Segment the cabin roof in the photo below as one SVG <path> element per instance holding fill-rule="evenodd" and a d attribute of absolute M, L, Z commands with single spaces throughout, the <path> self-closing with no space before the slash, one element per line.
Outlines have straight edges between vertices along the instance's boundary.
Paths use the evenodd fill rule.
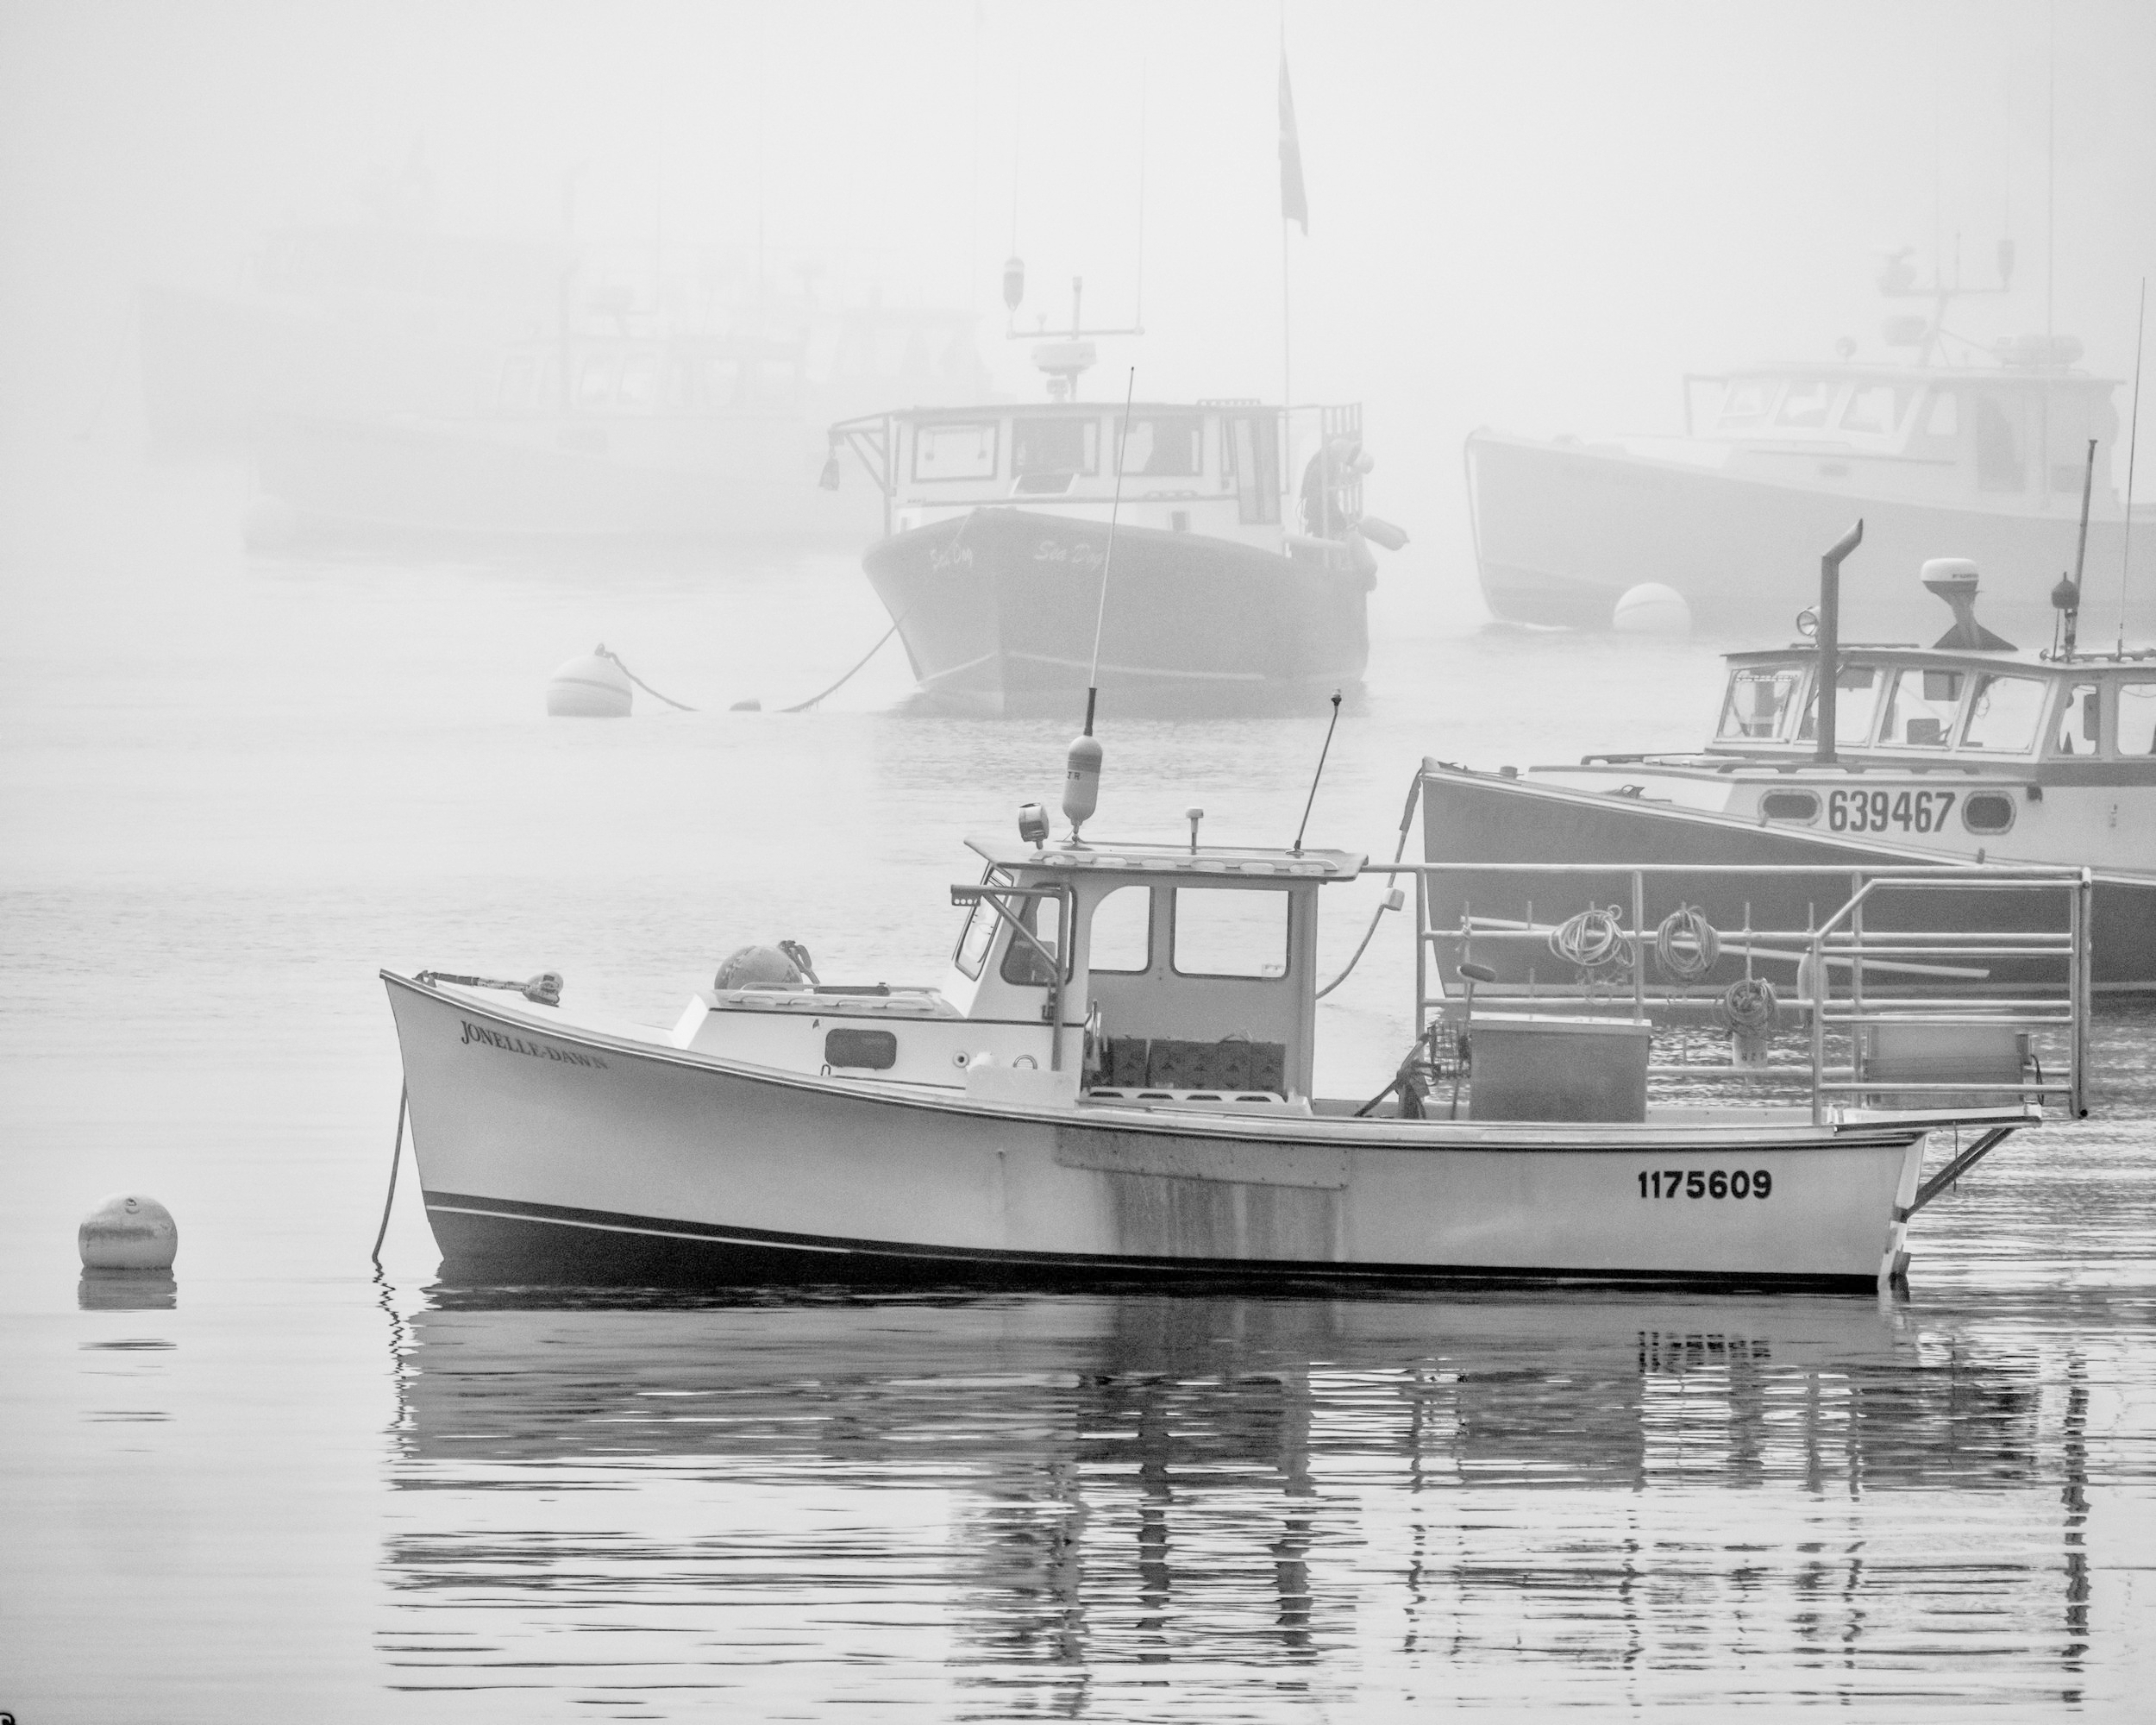
<path fill-rule="evenodd" d="M 2105 666 L 2146 666 L 2156 658 L 2156 649 L 2129 649 L 2122 656 L 2111 653 L 2078 652 L 2071 658 L 2055 658 L 2034 649 L 1990 650 L 1924 647 L 1910 643 L 1841 642 L 1837 648 L 1840 657 L 1874 662 L 1890 658 L 1896 662 L 1993 670 L 2009 666 L 2025 674 L 2058 677 L 2079 676 Z M 1815 664 L 1820 655 L 1816 644 L 1806 641 L 1779 649 L 1745 650 L 1722 656 L 1731 667 L 1783 664 L 1806 666 Z"/>
<path fill-rule="evenodd" d="M 1365 854 L 1312 848 L 1297 853 L 1282 850 L 1181 844 L 1088 842 L 1081 845 L 1054 844 L 1043 848 L 998 835 L 969 835 L 966 844 L 993 865 L 1014 869 L 1064 869 L 1092 874 L 1120 874 L 1133 876 L 1194 876 L 1288 882 L 1303 880 L 1338 881 L 1356 878 L 1367 861 Z"/>
<path fill-rule="evenodd" d="M 1996 363 L 1986 366 L 1962 366 L 1867 363 L 1828 360 L 1757 362 L 1690 373 L 1702 381 L 1799 377 L 1832 380 L 1893 381 L 1946 386 L 1974 384 L 2051 388 L 2079 386 L 2110 392 L 2123 380 L 2069 367 Z"/>

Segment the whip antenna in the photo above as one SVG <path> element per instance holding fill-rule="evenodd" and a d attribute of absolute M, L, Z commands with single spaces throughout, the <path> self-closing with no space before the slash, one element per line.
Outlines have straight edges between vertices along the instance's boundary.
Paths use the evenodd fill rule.
<path fill-rule="evenodd" d="M 1290 854 L 1300 855 L 1303 848 L 1302 843 L 1318 787 L 1320 781 L 1340 710 L 1342 693 L 1337 690 L 1331 699 L 1332 712 L 1301 821 Z"/>
<path fill-rule="evenodd" d="M 2129 435 L 2129 448 L 2122 551 L 2121 592 L 2116 653 L 2122 657 L 2128 588 L 2130 568 L 2130 548 L 2137 447 L 2139 401 L 2142 368 L 2143 337 L 2145 334 L 2147 277 L 2142 277 L 2137 316 L 2136 359 Z"/>
<path fill-rule="evenodd" d="M 1126 399 L 1119 440 L 1112 456 L 1115 469 L 1111 518 L 1102 567 L 1082 734 L 1072 742 L 1067 758 L 1066 781 L 1062 802 L 1062 811 L 1071 823 L 1070 844 L 1079 845 L 1081 829 L 1096 810 L 1102 750 L 1094 734 L 1098 692 L 1098 673 L 1107 595 L 1119 518 L 1123 462 L 1134 391 L 1135 370 L 1131 367 L 1126 383 Z"/>

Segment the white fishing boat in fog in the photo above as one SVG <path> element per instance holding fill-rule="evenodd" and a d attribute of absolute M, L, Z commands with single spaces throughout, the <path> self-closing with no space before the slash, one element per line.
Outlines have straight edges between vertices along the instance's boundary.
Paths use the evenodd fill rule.
<path fill-rule="evenodd" d="M 1171 402 L 1080 401 L 1077 384 L 1098 357 L 1074 317 L 1071 337 L 1039 342 L 1033 361 L 1050 380 L 1048 402 L 906 409 L 834 424 L 826 484 L 840 489 L 840 450 L 850 450 L 880 492 L 884 536 L 866 552 L 863 568 L 896 626 L 924 695 L 935 705 L 997 717 L 1069 711 L 1085 689 L 1112 548 L 1116 592 L 1097 647 L 1099 683 L 1121 711 L 1181 713 L 1282 710 L 1360 683 L 1369 657 L 1367 606 L 1378 565 L 1372 545 L 1398 549 L 1406 535 L 1363 511 L 1363 476 L 1369 468 L 1359 404 L 1278 407 L 1246 398 Z"/>
<path fill-rule="evenodd" d="M 2088 442 L 2098 447 L 2087 551 L 2091 603 L 2116 604 L 2127 547 L 2126 504 L 2110 478 L 2121 420 L 2113 401 L 2119 380 L 2079 369 L 2082 342 L 2070 336 L 2008 337 L 1984 349 L 1946 330 L 1945 316 L 1961 290 L 1920 286 L 1900 258 L 1882 274 L 1882 290 L 1892 298 L 1933 298 L 1933 314 L 1889 317 L 1883 339 L 1907 360 L 1858 362 L 1850 342 L 1834 361 L 1767 363 L 1686 378 L 1683 435 L 1536 438 L 1482 429 L 1468 438 L 1465 458 L 1476 550 L 1484 599 L 1501 620 L 1601 630 L 1628 590 L 1651 584 L 1675 590 L 1702 628 L 1745 633 L 1808 602 L 1809 555 L 1860 514 L 1879 568 L 1909 568 L 1950 546 L 1996 575 L 1991 604 L 2004 630 L 2026 640 L 2048 634 L 2051 586 L 2073 566 Z M 2156 510 L 2137 505 L 2125 626 L 2138 635 L 2156 630 Z M 1921 598 L 1904 582 L 1852 593 L 1852 613 L 1882 637 L 1926 627 Z M 1695 420 L 1694 400 L 1709 388 L 1714 405 Z"/>
<path fill-rule="evenodd" d="M 1616 1014 L 1475 1010 L 1471 962 L 1441 989 L 1419 961 L 1415 1041 L 1393 1083 L 1368 1101 L 1317 1094 L 1319 901 L 1368 872 L 1414 877 L 1419 956 L 1435 951 L 1424 864 L 1376 865 L 1345 850 L 1233 847 L 1188 843 L 1051 842 L 1045 812 L 1028 805 L 1015 839 L 969 839 L 985 872 L 950 891 L 964 920 L 945 973 L 931 983 L 824 983 L 798 946 L 737 952 L 668 1029 L 591 1020 L 561 1007 L 558 977 L 523 987 L 387 970 L 428 1214 L 442 1251 L 484 1277 L 691 1278 L 718 1282 L 1164 1278 L 1354 1283 L 1476 1278 L 1879 1286 L 1902 1271 L 1910 1218 L 1949 1180 L 2053 1106 L 2079 1113 L 2085 1008 L 2085 879 L 2076 870 L 1984 869 L 1974 883 L 1906 870 L 1849 870 L 1829 915 L 1801 937 L 1812 960 L 1806 1057 L 1654 1060 L 1653 1002 L 1638 996 Z M 2047 919 L 1999 937 L 1965 919 L 1960 948 L 2047 963 L 2053 984 L 1935 1004 L 1879 994 L 1905 944 L 1893 906 L 1974 888 L 2042 902 Z M 1927 1137 L 1950 1128 L 1970 1135 L 1945 1169 L 1923 1176 Z"/>

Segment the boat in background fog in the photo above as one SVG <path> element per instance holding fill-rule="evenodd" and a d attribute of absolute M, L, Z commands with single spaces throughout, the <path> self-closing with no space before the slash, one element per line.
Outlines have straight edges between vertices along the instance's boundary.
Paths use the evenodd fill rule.
<path fill-rule="evenodd" d="M 2109 618 L 2118 597 L 2127 515 L 2108 477 L 2120 421 L 2112 402 L 2118 381 L 2076 368 L 2083 345 L 2071 336 L 2008 337 L 1985 353 L 1943 328 L 1948 305 L 1965 291 L 1917 285 L 1904 258 L 1889 261 L 1879 285 L 1890 298 L 1933 298 L 1934 313 L 1888 318 L 1886 343 L 1915 350 L 1907 364 L 1853 364 L 1852 342 L 1835 362 L 1760 364 L 1720 375 L 1688 374 L 1683 436 L 1537 439 L 1478 430 L 1464 451 L 1476 549 L 1484 598 L 1497 618 L 1534 624 L 1605 629 L 1626 592 L 1651 582 L 1676 590 L 1702 628 L 1745 634 L 1808 603 L 1810 556 L 1860 514 L 1877 568 L 1911 568 L 1946 546 L 2009 578 L 1989 601 L 2006 630 L 2028 639 L 2048 635 L 2051 585 L 2075 565 L 2077 523 L 2090 440 L 2098 446 L 2088 549 L 2090 601 Z M 2127 629 L 2141 636 L 2156 630 L 2156 510 L 2137 505 Z M 1899 637 L 1927 626 L 1921 596 L 1907 583 L 1853 594 L 1865 629 Z M 1694 424 L 1692 397 L 1700 385 L 1720 386 L 1720 400 L 1703 424 Z M 1947 343 L 1988 362 L 1948 363 Z M 2011 274 L 2011 248 L 2001 248 L 2002 287 Z"/>
<path fill-rule="evenodd" d="M 968 313 L 872 305 L 832 311 L 803 304 L 716 333 L 682 331 L 661 317 L 617 316 L 609 325 L 517 344 L 502 353 L 482 398 L 457 412 L 301 414 L 279 422 L 261 442 L 258 472 L 266 511 L 257 534 L 275 531 L 481 536 L 818 539 L 856 545 L 874 536 L 880 512 L 867 501 L 833 500 L 818 488 L 829 414 L 892 401 L 976 398 L 987 386 Z"/>
<path fill-rule="evenodd" d="M 1367 598 L 1376 580 L 1373 544 L 1398 549 L 1407 536 L 1362 511 L 1362 478 L 1372 464 L 1363 446 L 1360 404 L 1277 407 L 1244 398 L 1128 404 L 1077 400 L 1076 381 L 1096 360 L 1094 344 L 1074 336 L 1037 344 L 1033 361 L 1050 379 L 1050 400 L 1031 405 L 909 409 L 834 424 L 825 483 L 838 487 L 841 448 L 854 453 L 881 492 L 885 536 L 863 557 L 868 580 L 893 619 L 924 695 L 934 705 L 995 717 L 1077 712 L 1088 685 L 1098 626 L 1098 685 L 1121 712 L 1170 714 L 1282 711 L 1359 684 L 1368 660 Z"/>
<path fill-rule="evenodd" d="M 1727 954 L 1702 985 L 1759 971 L 1785 988 L 1796 981 L 1796 946 L 1745 939 L 1744 930 L 1809 926 L 1842 893 L 1834 871 L 1921 863 L 2065 865 L 2093 870 L 2092 986 L 2110 992 L 2156 990 L 2156 649 L 2090 653 L 2076 647 L 2076 616 L 2065 612 L 2057 651 L 2021 650 L 1976 621 L 1978 572 L 1971 560 L 1940 558 L 1923 566 L 1923 585 L 1952 608 L 1953 625 L 1934 645 L 1839 643 L 1828 582 L 1815 642 L 1733 654 L 1714 739 L 1696 754 L 1590 754 L 1577 763 L 1479 773 L 1449 762 L 1426 762 L 1421 787 L 1427 861 L 1450 866 L 1432 917 L 1468 948 L 1512 947 L 1507 981 L 1519 983 L 1539 956 L 1543 992 L 1565 986 L 1573 969 L 1515 937 L 1551 932 L 1580 907 L 1498 865 L 1523 856 L 1569 865 L 1608 865 L 1605 899 L 1627 864 L 1659 864 L 1665 904 L 1642 908 L 1644 923 L 1683 905 L 1717 930 Z M 1934 991 L 1995 982 L 2015 968 L 1997 957 L 1978 966 L 1945 950 L 1884 968 L 1899 982 Z M 1839 664 L 1828 720 L 1819 717 L 1828 656 Z M 1816 870 L 1802 879 L 1744 874 L 1762 865 Z M 1951 937 L 1943 906 L 1917 923 Z M 1989 912 L 2010 927 L 2021 913 L 1994 903 Z"/>

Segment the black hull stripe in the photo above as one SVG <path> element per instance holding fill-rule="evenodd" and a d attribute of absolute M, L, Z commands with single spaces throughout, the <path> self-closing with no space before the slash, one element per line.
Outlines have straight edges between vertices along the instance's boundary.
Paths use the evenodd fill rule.
<path fill-rule="evenodd" d="M 709 1268 L 721 1273 L 730 1255 L 745 1260 L 742 1266 L 803 1280 L 1130 1280 L 1217 1283 L 1221 1282 L 1392 1285 L 1419 1283 L 1645 1284 L 1724 1288 L 1874 1289 L 1871 1276 L 1393 1264 L 1343 1264 L 1331 1261 L 1159 1258 L 1026 1251 L 922 1245 L 803 1234 L 429 1191 L 423 1199 L 447 1257 L 461 1259 L 454 1240 L 476 1258 L 544 1257 L 563 1246 L 586 1257 L 603 1244 L 696 1248 Z"/>

